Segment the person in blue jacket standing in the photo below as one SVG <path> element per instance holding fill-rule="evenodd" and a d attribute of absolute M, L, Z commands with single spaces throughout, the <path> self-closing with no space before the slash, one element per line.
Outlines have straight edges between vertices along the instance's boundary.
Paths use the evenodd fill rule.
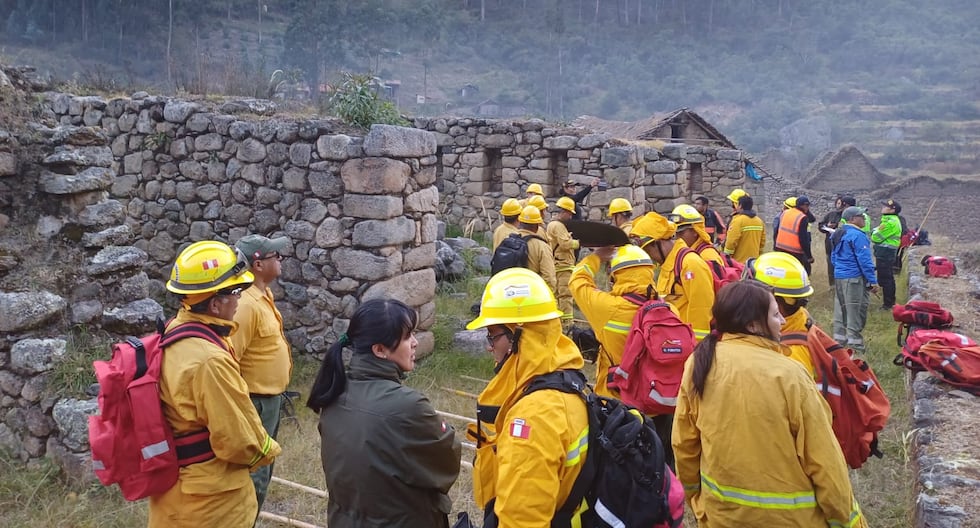
<path fill-rule="evenodd" d="M 863 230 L 865 221 L 863 208 L 852 206 L 842 211 L 842 219 L 847 222 L 835 232 L 833 239 L 834 245 L 831 255 L 834 268 L 835 290 L 836 288 L 833 332 L 835 340 L 844 346 L 848 346 L 858 352 L 864 352 L 865 345 L 862 333 L 866 323 L 871 293 L 877 293 L 878 287 L 869 239 Z"/>

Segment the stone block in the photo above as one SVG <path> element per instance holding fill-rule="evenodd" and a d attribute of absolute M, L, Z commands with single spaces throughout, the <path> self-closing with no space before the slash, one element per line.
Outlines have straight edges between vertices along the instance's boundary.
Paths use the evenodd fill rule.
<path fill-rule="evenodd" d="M 501 178 L 503 182 L 509 182 L 514 183 L 518 181 L 518 172 L 516 169 L 508 168 L 504 168 L 501 172 Z M 504 193 L 508 196 L 517 196 L 514 194 Z"/>
<path fill-rule="evenodd" d="M 197 152 L 212 152 L 221 151 L 224 145 L 222 136 L 216 133 L 208 133 L 194 138 L 194 150 Z"/>
<path fill-rule="evenodd" d="M 477 152 L 475 153 L 468 153 L 460 155 L 460 162 L 462 166 L 477 167 L 485 167 L 488 163 L 486 152 Z"/>
<path fill-rule="evenodd" d="M 607 182 L 610 187 L 628 187 L 633 185 L 635 181 L 637 172 L 636 170 L 629 166 L 623 166 L 615 168 L 611 168 L 603 170 L 603 179 Z"/>
<path fill-rule="evenodd" d="M 125 210 L 122 204 L 116 200 L 106 200 L 106 201 L 87 206 L 78 214 L 77 220 L 80 225 L 88 227 L 105 227 L 119 224 L 122 220 L 125 214 Z"/>
<path fill-rule="evenodd" d="M 374 281 L 382 280 L 398 274 L 402 269 L 402 254 L 397 252 L 389 257 L 379 256 L 369 252 L 343 247 L 333 251 L 331 257 L 334 264 L 341 275 L 358 279 Z"/>
<path fill-rule="evenodd" d="M 659 174 L 653 174 L 653 183 L 658 186 L 663 185 L 672 185 L 677 183 L 677 178 L 676 174 L 664 173 Z"/>
<path fill-rule="evenodd" d="M 439 238 L 439 231 L 440 225 L 442 225 L 434 214 L 424 214 L 419 224 L 419 244 L 426 244 L 434 242 Z"/>
<path fill-rule="evenodd" d="M 483 147 L 492 148 L 504 148 L 512 145 L 514 141 L 514 137 L 509 134 L 478 134 L 476 138 L 476 144 Z"/>
<path fill-rule="evenodd" d="M 41 188 L 44 192 L 52 194 L 71 194 L 108 189 L 113 184 L 114 173 L 111 169 L 102 167 L 90 167 L 77 174 L 71 175 L 59 174 L 45 170 L 41 173 L 40 182 Z"/>
<path fill-rule="evenodd" d="M 658 199 L 665 199 L 676 198 L 681 195 L 681 190 L 680 185 L 673 184 L 675 185 L 660 185 L 646 186 L 644 190 L 647 198 Z"/>
<path fill-rule="evenodd" d="M 670 160 L 660 160 L 658 161 L 648 162 L 646 165 L 646 171 L 653 174 L 660 173 L 675 173 L 679 170 L 679 166 L 677 162 Z"/>
<path fill-rule="evenodd" d="M 569 159 L 575 159 L 586 160 L 592 158 L 592 150 L 570 150 L 566 153 Z"/>
<path fill-rule="evenodd" d="M 322 248 L 331 248 L 339 246 L 344 242 L 344 227 L 340 220 L 333 218 L 325 218 L 317 228 L 315 234 L 314 241 L 316 245 Z"/>
<path fill-rule="evenodd" d="M 401 198 L 393 196 L 383 195 L 373 195 L 353 194 L 349 193 L 344 195 L 343 200 L 343 210 L 345 216 L 357 218 L 376 219 L 387 219 L 399 216 L 403 213 L 403 203 Z"/>
<path fill-rule="evenodd" d="M 339 196 L 344 193 L 344 183 L 341 178 L 332 172 L 310 171 L 308 177 L 309 187 L 315 196 L 323 198 L 331 198 Z M 352 189 L 348 186 L 348 191 L 353 192 L 357 192 Z"/>
<path fill-rule="evenodd" d="M 719 159 L 717 160 L 711 161 L 706 164 L 706 168 L 710 170 L 725 171 L 737 171 L 741 169 L 741 162 L 734 160 Z"/>
<path fill-rule="evenodd" d="M 320 158 L 326 160 L 344 161 L 350 158 L 348 147 L 352 144 L 353 139 L 347 135 L 339 134 L 338 135 L 322 136 L 317 139 L 316 146 L 317 152 Z"/>
<path fill-rule="evenodd" d="M 436 254 L 436 245 L 433 241 L 412 249 L 406 253 L 403 258 L 403 262 L 402 271 L 412 271 L 431 267 L 435 266 Z"/>
<path fill-rule="evenodd" d="M 192 102 L 172 100 L 166 103 L 163 110 L 163 118 L 169 122 L 183 124 L 193 113 L 203 111 L 201 105 Z"/>
<path fill-rule="evenodd" d="M 379 247 L 405 244 L 414 240 L 416 233 L 416 226 L 414 221 L 405 217 L 397 217 L 389 220 L 369 220 L 360 222 L 355 225 L 353 230 L 352 241 L 355 246 L 364 247 Z"/>
<path fill-rule="evenodd" d="M 549 157 L 545 158 L 538 158 L 531 160 L 528 164 L 529 169 L 550 170 L 553 168 L 553 159 Z"/>
<path fill-rule="evenodd" d="M 364 138 L 363 148 L 367 156 L 419 157 L 435 155 L 437 146 L 435 137 L 432 132 L 416 129 L 391 125 L 375 124 Z"/>
<path fill-rule="evenodd" d="M 716 153 L 716 158 L 720 160 L 729 160 L 742 161 L 742 151 L 734 149 L 719 149 Z"/>
<path fill-rule="evenodd" d="M 521 168 L 526 166 L 527 162 L 524 158 L 516 156 L 504 156 L 501 163 L 502 167 L 507 168 Z"/>
<path fill-rule="evenodd" d="M 436 166 L 426 166 L 423 167 L 415 173 L 415 179 L 418 185 L 422 187 L 432 185 L 436 180 Z"/>
<path fill-rule="evenodd" d="M 681 143 L 670 143 L 663 146 L 661 150 L 664 157 L 676 160 L 682 159 L 686 157 L 688 148 L 688 145 Z"/>
<path fill-rule="evenodd" d="M 422 270 L 408 272 L 382 282 L 377 283 L 368 288 L 362 297 L 362 301 L 378 298 L 394 298 L 414 307 L 418 307 L 434 300 L 436 286 L 435 271 L 430 268 Z"/>
<path fill-rule="evenodd" d="M 428 187 L 406 197 L 405 202 L 405 211 L 411 213 L 419 212 L 424 213 L 437 211 L 439 203 L 439 195 L 438 190 L 434 187 Z"/>
<path fill-rule="evenodd" d="M 17 158 L 12 152 L 0 152 L 0 177 L 16 175 L 17 171 Z"/>
<path fill-rule="evenodd" d="M 409 165 L 401 161 L 385 158 L 372 157 L 350 160 L 344 163 L 341 169 L 341 176 L 346 191 L 361 194 L 384 194 L 399 193 L 403 191 L 407 183 L 411 170 Z"/>
<path fill-rule="evenodd" d="M 601 149 L 601 164 L 614 167 L 624 167 L 636 165 L 638 161 L 637 153 L 635 147 L 612 147 Z"/>
<path fill-rule="evenodd" d="M 543 139 L 543 146 L 545 149 L 556 150 L 568 150 L 576 148 L 579 138 L 575 136 L 551 136 Z"/>
<path fill-rule="evenodd" d="M 264 161 L 267 155 L 267 148 L 265 144 L 254 138 L 247 138 L 239 144 L 238 151 L 236 157 L 240 160 L 247 163 L 258 163 Z"/>
<path fill-rule="evenodd" d="M 553 176 L 552 171 L 548 170 L 524 169 L 519 172 L 520 176 L 530 183 L 548 184 L 552 183 Z"/>

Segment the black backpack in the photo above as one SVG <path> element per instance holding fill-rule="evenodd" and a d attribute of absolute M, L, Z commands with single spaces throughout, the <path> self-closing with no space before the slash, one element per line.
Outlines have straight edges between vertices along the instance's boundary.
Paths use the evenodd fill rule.
<path fill-rule="evenodd" d="M 671 480 L 663 446 L 651 419 L 638 411 L 616 399 L 585 392 L 587 385 L 585 374 L 578 370 L 561 370 L 538 376 L 531 381 L 521 397 L 536 391 L 549 389 L 579 395 L 586 404 L 589 417 L 589 447 L 583 468 L 573 484 L 569 497 L 552 519 L 551 527 L 570 527 L 572 518 L 584 498 L 590 508 L 582 515 L 582 528 L 603 528 L 615 526 L 638 527 L 652 527 L 656 525 L 680 527 L 684 515 L 671 516 L 678 510 L 669 503 Z M 484 528 L 497 528 L 498 520 L 494 511 L 495 498 L 485 508 Z"/>
<path fill-rule="evenodd" d="M 529 255 L 528 242 L 528 238 L 535 238 L 547 242 L 542 238 L 535 235 L 521 235 L 516 232 L 503 239 L 494 252 L 491 259 L 491 276 L 505 269 L 516 267 L 527 267 Z"/>

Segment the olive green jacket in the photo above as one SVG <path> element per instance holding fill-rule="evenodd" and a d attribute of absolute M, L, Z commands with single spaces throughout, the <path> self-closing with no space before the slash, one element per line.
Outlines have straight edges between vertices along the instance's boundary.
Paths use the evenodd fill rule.
<path fill-rule="evenodd" d="M 438 528 L 447 526 L 452 504 L 447 493 L 457 479 L 460 467 L 461 445 L 452 426 L 443 421 L 423 394 L 401 384 L 401 371 L 394 363 L 368 354 L 356 354 L 352 357 L 347 379 L 347 388 L 334 403 L 321 410 L 318 429 L 321 435 L 321 457 L 328 490 L 328 525 L 332 528 L 388 527 L 393 528 Z"/>

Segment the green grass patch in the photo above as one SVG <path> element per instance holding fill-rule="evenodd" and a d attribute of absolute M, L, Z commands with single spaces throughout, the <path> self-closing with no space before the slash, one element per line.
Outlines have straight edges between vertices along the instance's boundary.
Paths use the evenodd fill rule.
<path fill-rule="evenodd" d="M 106 360 L 111 358 L 111 345 L 116 339 L 103 330 L 97 330 L 81 325 L 77 325 L 71 328 L 67 338 L 66 354 L 53 368 L 48 386 L 54 390 L 57 395 L 64 397 L 85 397 L 85 390 L 96 381 L 92 362 L 98 360 Z"/>

